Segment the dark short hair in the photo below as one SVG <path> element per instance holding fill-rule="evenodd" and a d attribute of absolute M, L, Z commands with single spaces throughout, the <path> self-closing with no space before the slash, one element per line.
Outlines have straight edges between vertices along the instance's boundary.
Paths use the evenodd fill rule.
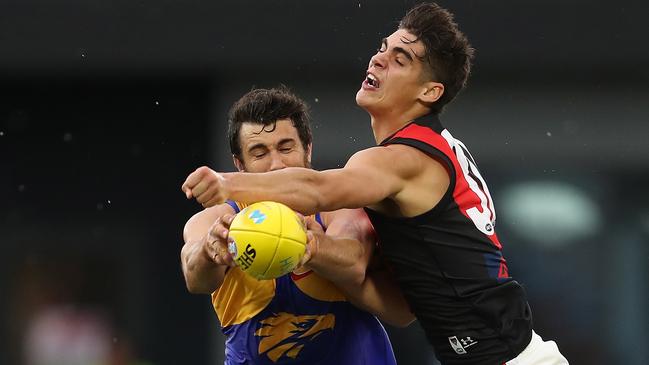
<path fill-rule="evenodd" d="M 310 117 L 307 104 L 286 87 L 282 85 L 276 88 L 266 89 L 254 89 L 242 96 L 230 109 L 228 119 L 228 135 L 231 153 L 241 160 L 241 148 L 239 136 L 242 124 L 247 122 L 261 125 L 262 127 L 273 126 L 279 120 L 290 119 L 297 131 L 301 144 L 306 152 L 312 141 L 312 135 L 310 125 Z"/>
<path fill-rule="evenodd" d="M 431 105 L 433 112 L 438 113 L 465 87 L 469 76 L 474 52 L 466 37 L 458 28 L 451 13 L 447 10 L 434 3 L 422 3 L 412 8 L 399 23 L 399 29 L 407 30 L 423 42 L 425 49 L 423 60 L 428 73 L 427 77 L 443 84 L 445 89 L 441 98 Z"/>

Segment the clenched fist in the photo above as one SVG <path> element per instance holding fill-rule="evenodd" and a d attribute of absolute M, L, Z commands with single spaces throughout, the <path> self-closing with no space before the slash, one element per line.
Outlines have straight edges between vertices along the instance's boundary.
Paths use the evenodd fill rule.
<path fill-rule="evenodd" d="M 219 173 L 205 166 L 202 166 L 197 169 L 188 176 L 182 186 L 182 190 L 189 199 L 193 198 L 205 208 L 224 203 L 228 198 L 225 190 L 224 177 Z"/>

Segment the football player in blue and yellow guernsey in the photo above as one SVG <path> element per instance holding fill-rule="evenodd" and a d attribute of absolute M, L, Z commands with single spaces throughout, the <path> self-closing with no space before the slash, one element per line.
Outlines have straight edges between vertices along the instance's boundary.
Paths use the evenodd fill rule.
<path fill-rule="evenodd" d="M 383 268 L 368 269 L 376 243 L 372 226 L 362 209 L 348 209 L 320 213 L 306 218 L 308 231 L 307 251 L 298 270 L 273 280 L 257 280 L 241 271 L 233 262 L 227 250 L 227 229 L 234 216 L 244 205 L 230 201 L 203 210 L 190 218 L 184 229 L 185 244 L 181 252 L 182 267 L 189 292 L 211 294 L 213 305 L 226 338 L 225 364 L 292 364 L 381 365 L 396 364 L 390 341 L 380 322 L 370 311 L 386 322 L 398 326 L 408 325 L 415 319 L 400 291 Z M 312 140 L 306 103 L 283 87 L 274 89 L 256 89 L 243 96 L 230 110 L 228 132 L 234 163 L 239 171 L 252 173 L 272 171 L 289 167 L 310 167 Z M 363 309 L 356 308 L 352 303 L 362 305 Z"/>

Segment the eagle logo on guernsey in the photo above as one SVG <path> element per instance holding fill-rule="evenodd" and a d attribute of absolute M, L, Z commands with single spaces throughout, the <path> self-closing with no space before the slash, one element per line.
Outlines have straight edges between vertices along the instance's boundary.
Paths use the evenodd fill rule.
<path fill-rule="evenodd" d="M 335 316 L 331 313 L 323 315 L 296 315 L 284 312 L 281 312 L 261 321 L 261 326 L 255 333 L 255 335 L 261 337 L 258 350 L 260 355 L 265 353 L 271 361 L 276 362 L 284 356 L 288 358 L 295 359 L 304 348 L 304 346 L 308 346 L 314 339 L 325 331 L 334 329 L 335 323 Z"/>

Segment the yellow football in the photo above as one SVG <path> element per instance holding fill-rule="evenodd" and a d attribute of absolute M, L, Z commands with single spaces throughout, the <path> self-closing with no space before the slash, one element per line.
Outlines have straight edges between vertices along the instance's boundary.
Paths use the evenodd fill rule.
<path fill-rule="evenodd" d="M 300 261 L 305 251 L 306 245 L 306 230 L 297 214 L 285 205 L 276 202 L 264 201 L 247 206 L 236 215 L 230 226 L 229 235 L 233 240 L 229 245 L 229 250 L 239 268 L 248 274 L 260 280 L 276 278 L 292 271 Z"/>

